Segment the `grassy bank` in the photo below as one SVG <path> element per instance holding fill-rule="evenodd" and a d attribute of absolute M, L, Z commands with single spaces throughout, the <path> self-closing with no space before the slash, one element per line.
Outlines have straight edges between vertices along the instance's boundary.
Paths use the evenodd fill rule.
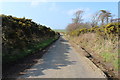
<path fill-rule="evenodd" d="M 118 32 L 120 28 L 119 27 L 119 23 L 111 23 L 100 27 L 96 26 L 98 27 L 89 28 L 91 29 L 84 28 L 79 30 L 75 30 L 71 32 L 69 32 L 67 36 L 69 39 L 69 40 L 73 42 L 79 46 L 83 48 L 88 52 L 95 58 L 100 61 L 100 63 L 104 64 L 108 70 L 113 71 L 111 72 L 115 73 L 116 76 L 118 76 L 118 70 L 120 66 L 118 55 L 118 44 L 120 43 L 119 39 L 119 35 L 118 33 L 120 32 Z"/>
<path fill-rule="evenodd" d="M 105 40 L 100 37 L 96 36 L 98 35 L 94 33 L 88 33 L 84 34 L 78 37 L 69 37 L 70 39 L 69 40 L 73 41 L 77 44 L 84 48 L 90 53 L 92 54 L 90 55 L 96 56 L 96 54 L 102 57 L 104 62 L 110 63 L 111 66 L 109 67 L 113 67 L 113 69 L 117 71 L 118 69 L 118 43 L 117 38 L 115 38 L 115 42 L 113 42 L 110 40 Z"/>
<path fill-rule="evenodd" d="M 102 67 L 106 68 L 102 71 L 110 71 L 110 74 L 111 72 L 114 73 L 113 75 L 109 74 L 109 76 L 119 77 L 118 76 L 118 71 L 120 67 L 120 63 L 117 62 L 120 60 L 118 57 L 118 43 L 116 40 L 114 43 L 108 40 L 104 41 L 103 39 L 99 37 L 94 33 L 87 33 L 78 37 L 73 36 L 71 37 L 72 36 L 67 36 L 68 40 L 78 46 L 83 48 L 91 55 L 93 56 L 91 57 L 95 59 L 93 60 L 99 61 L 100 64 L 104 66 Z M 89 55 L 83 54 L 87 57 Z"/>
<path fill-rule="evenodd" d="M 3 64 L 10 63 L 18 60 L 30 55 L 35 53 L 35 52 L 39 50 L 40 51 L 44 49 L 44 48 L 48 46 L 56 40 L 58 39 L 58 36 L 54 37 L 56 38 L 50 38 L 41 42 L 34 45 L 35 46 L 30 46 L 30 47 L 25 49 L 21 51 L 18 50 L 19 54 L 14 54 L 10 55 L 12 54 L 8 55 L 3 56 Z M 17 52 L 16 50 L 15 52 Z"/>

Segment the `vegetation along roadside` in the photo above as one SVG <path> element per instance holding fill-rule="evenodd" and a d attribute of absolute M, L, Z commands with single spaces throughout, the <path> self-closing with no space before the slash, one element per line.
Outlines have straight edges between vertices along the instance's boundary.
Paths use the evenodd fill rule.
<path fill-rule="evenodd" d="M 2 38 L 3 42 L 2 40 L 2 49 L 3 53 L 2 51 L 3 66 L 8 64 L 16 62 L 16 61 L 21 59 L 29 55 L 34 54 L 37 50 L 41 50 L 45 48 L 45 47 L 49 45 L 53 42 L 59 38 L 59 33 L 55 32 L 49 28 L 45 26 L 38 24 L 34 22 L 30 19 L 21 18 L 13 17 L 14 16 L 1 15 L 2 19 L 2 36 L 3 34 Z"/>
<path fill-rule="evenodd" d="M 75 18 L 71 19 L 73 20 L 73 23 L 69 24 L 66 29 L 67 31 L 66 36 L 68 39 L 69 40 L 74 43 L 78 45 L 77 46 L 81 47 L 81 48 L 90 53 L 90 55 L 99 60 L 99 63 L 103 64 L 105 68 L 113 73 L 110 77 L 114 77 L 113 76 L 118 78 L 119 77 L 118 74 L 120 66 L 118 54 L 119 50 L 119 46 L 118 44 L 120 43 L 119 39 L 120 35 L 119 33 L 120 29 L 120 22 L 116 21 L 114 23 L 111 19 L 110 21 L 110 17 L 112 17 L 111 13 L 105 10 L 101 10 L 95 15 L 94 15 L 91 23 L 87 23 L 82 22 L 82 15 L 84 11 L 80 10 L 77 10 L 75 14 Z"/>

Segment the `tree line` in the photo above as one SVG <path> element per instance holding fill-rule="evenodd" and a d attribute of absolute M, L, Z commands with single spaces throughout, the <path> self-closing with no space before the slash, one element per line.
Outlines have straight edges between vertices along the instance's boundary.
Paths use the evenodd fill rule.
<path fill-rule="evenodd" d="M 100 10 L 92 15 L 91 16 L 91 21 L 89 22 L 83 22 L 84 18 L 83 20 L 84 11 L 83 10 L 79 10 L 74 13 L 74 18 L 72 18 L 72 23 L 67 26 L 67 29 L 66 27 L 67 32 L 69 32 L 73 30 L 84 28 L 89 28 L 97 26 L 101 26 L 105 25 L 109 23 L 111 23 L 115 20 L 112 18 L 116 15 L 114 15 L 110 12 L 106 10 Z"/>

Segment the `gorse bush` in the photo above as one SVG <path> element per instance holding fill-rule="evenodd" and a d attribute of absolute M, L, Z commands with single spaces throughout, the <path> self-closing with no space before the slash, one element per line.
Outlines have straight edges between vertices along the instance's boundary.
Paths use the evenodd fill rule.
<path fill-rule="evenodd" d="M 94 27 L 87 29 L 89 28 L 84 28 L 75 30 L 68 33 L 70 35 L 66 37 L 70 38 L 68 39 L 70 40 L 76 44 L 82 47 L 89 52 L 92 56 L 101 61 L 102 59 L 105 63 L 105 64 L 109 65 L 111 69 L 112 67 L 113 71 L 114 69 L 115 75 L 119 75 L 116 72 L 118 71 L 120 64 L 119 66 L 118 57 L 118 44 L 120 43 L 119 39 L 120 35 L 119 33 L 120 29 L 120 23 L 118 22 L 113 22 L 115 23 L 110 23 L 106 25 L 104 25 L 100 27 L 98 26 Z M 98 58 L 99 56 L 100 58 L 100 59 Z"/>
<path fill-rule="evenodd" d="M 37 44 L 42 42 L 43 41 L 48 39 L 55 38 L 55 36 L 58 34 L 54 32 L 54 31 L 47 27 L 36 23 L 34 22 L 30 19 L 20 18 L 9 16 L 4 15 L 0 15 L 1 18 L 2 16 L 2 42 L 3 56 L 2 54 L 4 63 L 8 57 L 9 56 L 14 56 L 18 54 L 23 54 L 21 53 L 27 49 L 35 48 Z"/>
<path fill-rule="evenodd" d="M 98 35 L 103 37 L 107 39 L 110 38 L 108 39 L 112 38 L 111 39 L 116 36 L 119 36 L 120 24 L 120 23 L 116 22 L 114 23 L 110 23 L 104 26 L 100 27 L 96 26 L 96 27 L 89 28 L 91 29 L 85 28 L 74 30 L 70 32 L 69 31 L 69 35 L 74 36 L 79 36 L 80 34 L 89 33 L 87 32 L 93 33 L 97 33 Z"/>

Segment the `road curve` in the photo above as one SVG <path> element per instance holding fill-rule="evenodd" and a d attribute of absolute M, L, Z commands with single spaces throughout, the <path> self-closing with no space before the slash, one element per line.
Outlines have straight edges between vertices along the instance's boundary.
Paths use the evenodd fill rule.
<path fill-rule="evenodd" d="M 25 74 L 18 77 L 19 78 L 105 78 L 105 76 L 103 72 L 93 64 L 90 60 L 85 57 L 80 55 L 80 53 L 77 53 L 73 47 L 71 46 L 70 45 L 68 41 L 66 40 L 65 40 L 64 36 L 61 36 L 60 39 L 55 42 L 44 55 L 41 59 L 38 60 L 37 64 L 33 65 L 31 68 L 24 71 L 25 73 Z"/>

